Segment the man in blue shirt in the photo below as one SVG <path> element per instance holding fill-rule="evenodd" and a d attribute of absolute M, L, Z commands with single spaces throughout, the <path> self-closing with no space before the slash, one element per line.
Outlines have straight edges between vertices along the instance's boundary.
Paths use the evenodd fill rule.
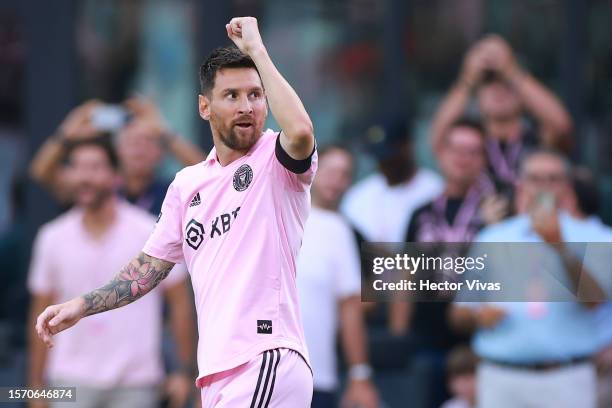
<path fill-rule="evenodd" d="M 584 267 L 565 242 L 603 242 L 612 241 L 610 233 L 586 221 L 575 218 L 564 212 L 571 194 L 570 165 L 563 157 L 550 151 L 536 151 L 522 160 L 516 194 L 517 216 L 484 229 L 475 240 L 479 242 L 529 242 L 542 247 L 553 243 L 548 249 L 548 265 L 554 265 L 552 273 L 564 280 L 569 293 L 573 293 L 575 301 L 553 302 L 540 301 L 534 302 L 492 302 L 503 299 L 502 295 L 490 294 L 487 303 L 456 303 L 451 312 L 451 323 L 458 328 L 474 330 L 473 348 L 482 360 L 479 366 L 477 380 L 477 398 L 479 407 L 596 407 L 596 381 L 595 370 L 590 359 L 597 349 L 596 328 L 592 310 L 605 296 L 597 279 L 610 267 L 602 266 L 601 252 L 589 257 L 587 243 L 583 259 Z M 505 264 L 504 273 L 522 277 L 527 265 L 542 267 L 526 256 L 519 259 L 489 259 L 494 266 Z M 524 247 L 530 253 L 532 248 Z"/>

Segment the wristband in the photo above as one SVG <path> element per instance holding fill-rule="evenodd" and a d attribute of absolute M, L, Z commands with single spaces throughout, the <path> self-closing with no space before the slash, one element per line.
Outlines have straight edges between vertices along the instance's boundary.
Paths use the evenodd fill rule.
<path fill-rule="evenodd" d="M 368 380 L 372 377 L 373 371 L 370 365 L 366 363 L 361 363 L 350 366 L 348 372 L 348 376 L 350 380 Z"/>

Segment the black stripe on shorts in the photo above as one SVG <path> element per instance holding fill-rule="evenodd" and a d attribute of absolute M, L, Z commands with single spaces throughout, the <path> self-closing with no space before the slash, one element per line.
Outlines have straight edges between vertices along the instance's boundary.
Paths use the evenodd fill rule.
<path fill-rule="evenodd" d="M 265 408 L 269 405 L 274 388 L 277 366 L 280 361 L 281 353 L 277 348 L 273 350 L 268 350 L 263 353 L 262 362 L 255 391 L 251 403 L 251 408 Z M 261 395 L 259 395 L 260 387 L 261 389 Z M 263 389 L 262 386 L 262 379 L 263 381 Z"/>

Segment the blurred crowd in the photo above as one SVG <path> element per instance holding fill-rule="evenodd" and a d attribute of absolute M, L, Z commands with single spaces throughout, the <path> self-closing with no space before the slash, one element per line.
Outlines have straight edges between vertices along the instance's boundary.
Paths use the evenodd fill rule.
<path fill-rule="evenodd" d="M 361 288 L 372 278 L 360 249 L 367 242 L 535 242 L 555 244 L 566 242 L 612 242 L 612 229 L 600 221 L 598 183 L 588 168 L 571 163 L 577 137 L 572 120 L 559 98 L 519 64 L 515 52 L 501 36 L 489 35 L 475 42 L 464 56 L 462 68 L 431 119 L 427 137 L 435 159 L 435 169 L 418 166 L 413 123 L 403 115 L 383 115 L 356 134 L 342 137 L 348 143 L 323 143 L 318 146 L 319 168 L 312 187 L 312 211 L 305 228 L 297 279 L 306 338 L 314 373 L 313 407 L 414 407 L 418 408 L 527 407 L 612 407 L 612 304 L 604 301 L 611 289 L 598 276 L 609 274 L 604 265 L 582 265 L 565 245 L 554 245 L 559 270 L 576 289 L 589 290 L 597 301 L 556 302 L 361 302 Z M 38 150 L 29 165 L 29 178 L 47 189 L 62 208 L 62 213 L 39 228 L 29 259 L 24 256 L 19 184 L 10 193 L 14 221 L 0 230 L 0 266 L 10 273 L 6 281 L 0 318 L 0 385 L 78 386 L 78 403 L 64 406 L 109 407 L 197 406 L 199 398 L 193 383 L 195 339 L 194 308 L 186 268 L 178 264 L 161 286 L 142 300 L 124 308 L 85 319 L 81 326 L 58 336 L 56 347 L 47 351 L 33 331 L 33 319 L 49 304 L 61 302 L 107 282 L 141 247 L 153 227 L 170 180 L 159 177 L 159 165 L 170 155 L 184 167 L 201 162 L 207 153 L 168 124 L 153 100 L 137 95 L 115 104 L 93 99 L 75 107 Z M 365 154 L 376 162 L 376 171 L 357 181 L 353 179 L 358 158 Z"/>

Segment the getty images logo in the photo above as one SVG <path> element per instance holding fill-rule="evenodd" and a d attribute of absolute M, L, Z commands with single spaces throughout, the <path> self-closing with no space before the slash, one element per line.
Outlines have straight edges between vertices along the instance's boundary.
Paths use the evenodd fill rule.
<path fill-rule="evenodd" d="M 272 334 L 272 321 L 270 320 L 257 320 L 257 333 L 260 334 Z"/>

